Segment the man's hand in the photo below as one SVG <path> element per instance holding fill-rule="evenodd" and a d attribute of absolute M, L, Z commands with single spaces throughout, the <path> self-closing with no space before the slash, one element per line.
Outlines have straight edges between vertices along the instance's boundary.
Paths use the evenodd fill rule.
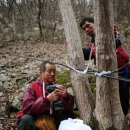
<path fill-rule="evenodd" d="M 67 96 L 67 92 L 65 87 L 61 85 L 57 85 L 54 91 L 50 93 L 47 95 L 47 99 L 51 102 L 58 100 L 60 96 L 65 97 Z"/>
<path fill-rule="evenodd" d="M 47 99 L 51 102 L 55 101 L 59 99 L 59 97 L 55 89 L 54 91 L 50 93 L 47 95 Z"/>
<path fill-rule="evenodd" d="M 61 96 L 66 97 L 67 95 L 67 91 L 65 87 L 61 85 L 57 85 L 55 90 L 58 95 Z"/>

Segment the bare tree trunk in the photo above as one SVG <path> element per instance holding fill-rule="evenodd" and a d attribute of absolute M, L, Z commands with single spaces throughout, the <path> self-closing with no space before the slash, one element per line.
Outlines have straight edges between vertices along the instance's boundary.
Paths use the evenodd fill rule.
<path fill-rule="evenodd" d="M 96 61 L 98 70 L 102 71 L 106 71 L 113 70 L 117 68 L 117 64 L 116 55 L 114 44 L 115 44 L 113 30 L 114 24 L 112 6 L 112 0 L 107 1 L 105 0 L 95 0 L 95 13 L 96 33 L 96 44 L 97 48 L 96 49 Z M 102 78 L 98 77 L 96 80 L 96 106 L 95 111 L 97 120 L 99 121 L 100 125 L 103 130 L 122 130 L 124 117 L 123 114 L 120 103 L 118 81 L 111 79 L 106 78 Z M 117 74 L 113 74 L 116 76 L 117 76 Z"/>
<path fill-rule="evenodd" d="M 69 64 L 73 67 L 77 69 L 82 70 L 86 67 L 85 66 L 82 49 L 80 48 L 82 48 L 80 39 L 76 22 L 71 4 L 70 0 L 60 0 L 59 3 L 59 5 L 63 21 L 66 38 L 67 42 L 67 46 L 69 59 Z M 94 130 L 98 130 L 98 124 L 93 115 L 94 108 L 95 102 L 91 90 L 90 92 L 89 83 L 86 75 L 81 74 L 74 71 L 71 71 L 71 79 L 75 96 L 79 111 L 80 115 L 80 118 L 84 120 L 84 123 L 86 123 L 90 125 Z"/>
<path fill-rule="evenodd" d="M 56 6 L 57 2 L 56 2 L 54 3 L 53 4 L 53 13 L 54 11 L 53 17 L 54 25 L 53 23 L 52 35 L 53 43 L 55 43 L 55 32 L 57 27 L 56 20 Z"/>
<path fill-rule="evenodd" d="M 59 5 L 63 21 L 66 38 L 67 42 L 67 46 L 69 59 L 69 64 L 73 67 L 77 69 L 83 70 L 85 67 L 85 66 L 81 44 L 81 43 L 80 39 L 76 22 L 71 4 L 70 0 L 60 0 Z M 92 118 L 92 113 L 94 109 L 94 102 L 92 94 L 89 88 L 89 85 L 88 80 L 86 75 L 80 74 L 76 72 L 72 71 L 71 75 L 71 79 L 76 99 L 80 114 L 81 119 L 83 119 L 85 123 L 90 124 L 90 122 Z"/>
<path fill-rule="evenodd" d="M 11 34 L 11 39 L 14 40 L 15 40 L 16 36 L 16 32 L 15 19 L 15 10 L 13 8 L 14 13 L 12 15 L 12 25 L 11 23 L 12 27 L 11 25 L 12 30 L 10 34 Z"/>
<path fill-rule="evenodd" d="M 42 8 L 44 4 L 44 0 L 43 2 L 40 0 L 38 0 L 38 16 L 37 20 L 38 18 L 38 22 L 40 34 L 41 38 L 43 35 L 41 22 L 41 18 Z"/>
<path fill-rule="evenodd" d="M 130 28 L 130 0 L 128 0 L 127 5 L 128 3 L 128 28 Z M 128 48 L 130 48 L 130 34 L 129 32 L 128 39 Z M 129 58 L 130 56 L 130 50 L 129 52 Z"/>

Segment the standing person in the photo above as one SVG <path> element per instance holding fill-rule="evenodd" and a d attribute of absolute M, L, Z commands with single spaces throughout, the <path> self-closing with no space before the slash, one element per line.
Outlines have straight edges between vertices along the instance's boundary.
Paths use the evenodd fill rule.
<path fill-rule="evenodd" d="M 51 127 L 48 121 L 51 119 L 53 119 L 53 121 L 51 121 L 52 127 L 55 127 L 55 123 L 56 124 L 56 128 L 50 129 L 54 130 L 58 129 L 58 127 L 61 121 L 65 119 L 71 118 L 75 118 L 75 117 L 72 112 L 74 103 L 74 99 L 72 95 L 67 92 L 64 86 L 56 84 L 55 78 L 56 72 L 56 68 L 54 64 L 50 62 L 46 61 L 40 65 L 40 77 L 34 82 L 30 84 L 25 93 L 22 105 L 22 109 L 18 116 L 17 115 L 18 120 L 17 125 L 18 123 L 18 130 L 36 130 L 36 126 L 40 126 L 39 125 L 46 130 L 49 130 L 45 128 Z M 39 123 L 41 122 L 42 118 L 44 119 L 44 123 L 40 124 Z"/>
<path fill-rule="evenodd" d="M 86 35 L 91 37 L 91 40 L 87 48 L 83 48 L 84 59 L 87 60 L 89 60 L 89 57 L 92 50 L 91 60 L 92 59 L 94 59 L 94 61 L 96 61 L 95 58 L 96 58 L 95 40 L 95 28 L 94 19 L 91 17 L 87 17 L 83 19 L 80 23 L 80 25 L 81 29 L 85 31 Z M 117 60 L 118 64 L 118 68 L 123 67 L 120 71 L 119 69 L 119 76 L 121 76 L 127 78 L 128 78 L 128 58 L 129 60 L 128 56 L 127 52 L 126 52 L 122 46 L 122 45 L 117 28 L 118 27 L 114 26 L 114 32 L 116 47 Z M 119 87 L 120 99 L 123 112 L 125 116 L 128 114 L 129 102 L 129 83 L 124 81 L 121 81 L 120 79 L 119 83 Z"/>

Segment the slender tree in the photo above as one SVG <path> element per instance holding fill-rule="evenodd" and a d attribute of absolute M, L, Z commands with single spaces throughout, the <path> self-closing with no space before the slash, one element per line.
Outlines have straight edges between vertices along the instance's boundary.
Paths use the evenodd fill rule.
<path fill-rule="evenodd" d="M 41 18 L 42 10 L 45 0 L 41 1 L 43 0 L 38 0 L 38 15 L 37 20 L 38 18 L 38 23 L 40 34 L 41 38 L 43 35 L 43 34 L 41 22 Z"/>
<path fill-rule="evenodd" d="M 77 69 L 79 69 L 81 70 L 85 69 L 85 65 L 83 57 L 83 53 L 81 48 L 82 48 L 77 26 L 73 11 L 70 0 L 60 0 L 59 3 L 59 5 L 61 13 L 63 20 L 64 27 L 67 43 L 67 47 L 69 59 L 68 62 L 71 66 Z M 89 84 L 86 75 L 81 74 L 74 71 L 72 71 L 71 74 L 71 76 L 73 88 L 75 95 L 81 118 L 83 119 L 85 123 L 90 123 L 92 117 L 92 113 L 94 109 L 94 102 L 92 94 L 89 88 Z"/>
<path fill-rule="evenodd" d="M 112 6 L 113 8 L 112 0 L 107 1 L 105 0 L 95 0 L 95 14 L 96 34 L 96 59 L 97 69 L 101 71 L 106 71 L 113 70 L 117 68 L 117 64 L 115 48 L 114 44 L 115 44 L 113 31 L 114 23 L 113 17 L 113 13 Z M 101 128 L 105 129 L 103 130 L 109 130 L 107 129 L 114 130 L 122 130 L 124 117 L 123 114 L 120 103 L 119 94 L 119 92 L 118 81 L 106 78 L 103 78 L 97 77 L 96 82 L 96 110 L 95 108 L 96 117 L 100 124 Z M 114 75 L 117 76 L 117 74 Z"/>

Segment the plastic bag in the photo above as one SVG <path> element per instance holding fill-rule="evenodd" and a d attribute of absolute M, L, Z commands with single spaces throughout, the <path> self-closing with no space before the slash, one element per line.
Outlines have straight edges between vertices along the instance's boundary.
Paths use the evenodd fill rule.
<path fill-rule="evenodd" d="M 60 125 L 58 130 L 93 130 L 90 128 L 91 127 L 85 124 L 83 124 L 83 120 L 78 119 L 74 119 L 68 118 L 68 120 L 65 120 L 61 121 Z"/>

